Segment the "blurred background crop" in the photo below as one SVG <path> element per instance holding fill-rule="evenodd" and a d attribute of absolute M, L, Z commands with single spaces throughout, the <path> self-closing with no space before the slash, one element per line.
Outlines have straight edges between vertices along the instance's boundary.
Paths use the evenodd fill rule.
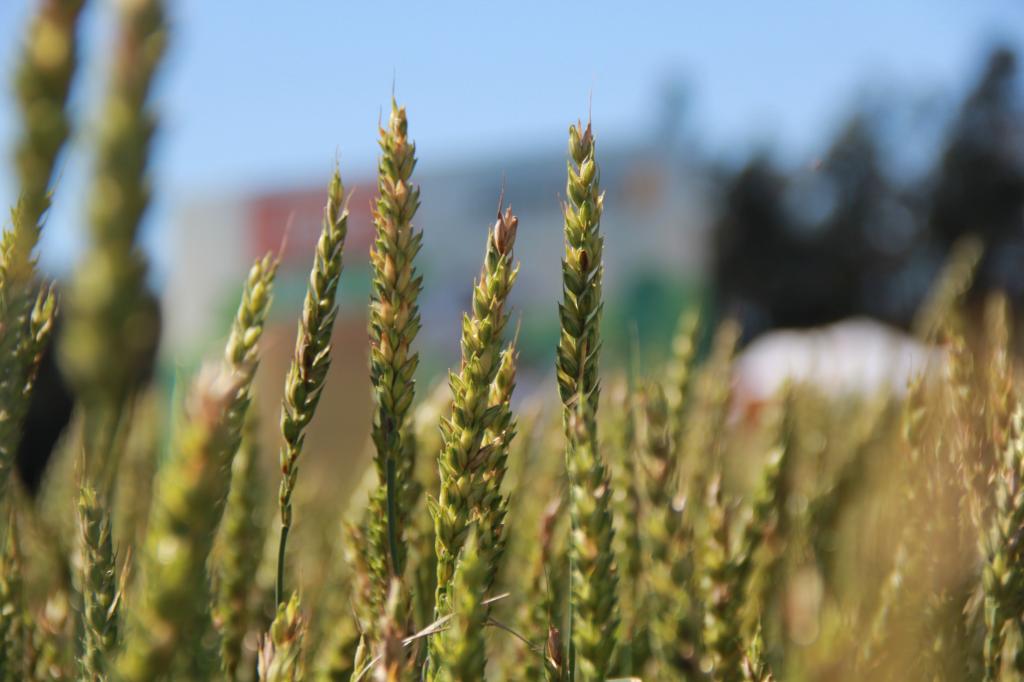
<path fill-rule="evenodd" d="M 651 355 L 664 354 L 679 310 L 696 303 L 741 321 L 744 343 L 771 329 L 816 327 L 864 315 L 906 329 L 954 241 L 974 232 L 987 244 L 975 288 L 1005 290 L 1018 309 L 1024 304 L 1024 17 L 1020 2 L 715 3 L 560 3 L 391 5 L 309 2 L 291 4 L 185 1 L 173 3 L 169 64 L 160 74 L 154 106 L 161 118 L 152 168 L 156 193 L 142 233 L 152 266 L 151 285 L 162 302 L 163 330 L 158 375 L 168 380 L 196 365 L 224 334 L 251 259 L 278 245 L 291 224 L 265 355 L 270 396 L 284 373 L 330 169 L 336 158 L 353 197 L 335 367 L 325 400 L 353 400 L 366 377 L 366 308 L 377 124 L 393 93 L 409 109 L 411 137 L 417 142 L 423 202 L 417 223 L 424 230 L 422 376 L 433 378 L 457 360 L 457 327 L 502 189 L 520 217 L 522 275 L 513 299 L 521 327 L 522 384 L 550 377 L 556 337 L 566 126 L 592 112 L 606 192 L 606 340 L 609 362 L 623 364 L 634 336 Z M 59 278 L 69 273 L 80 248 L 89 163 L 88 130 L 79 130 L 59 168 L 59 191 L 40 248 L 43 269 Z M 95 121 L 112 28 L 104 3 L 91 3 L 84 21 L 84 77 L 74 86 L 73 110 Z M 0 72 L 8 89 L 31 4 L 26 0 L 0 2 Z M 325 425 L 321 440 L 343 431 L 361 439 L 369 420 L 366 410 L 331 410 L 347 423 Z M 7 159 L 17 129 L 11 96 L 0 98 L 0 150 Z M 9 165 L 0 167 L 0 205 L 14 203 Z"/>

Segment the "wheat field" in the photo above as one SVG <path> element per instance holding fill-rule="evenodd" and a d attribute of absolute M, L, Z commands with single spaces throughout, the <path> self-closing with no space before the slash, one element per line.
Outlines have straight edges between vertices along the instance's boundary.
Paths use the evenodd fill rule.
<path fill-rule="evenodd" d="M 393 100 L 380 127 L 368 325 L 372 464 L 364 471 L 329 471 L 352 496 L 339 501 L 303 473 L 305 435 L 312 421 L 332 418 L 318 409 L 336 347 L 332 340 L 347 237 L 348 201 L 341 167 L 326 181 L 322 224 L 301 309 L 286 312 L 296 320 L 295 348 L 281 393 L 254 390 L 264 328 L 272 305 L 280 254 L 267 252 L 252 264 L 221 356 L 203 365 L 167 411 L 156 388 L 138 388 L 159 326 L 143 291 L 147 265 L 138 245 L 138 225 L 154 192 L 147 169 L 157 119 L 148 94 L 164 55 L 167 27 L 161 0 L 122 3 L 102 122 L 93 135 L 92 192 L 81 218 L 89 236 L 71 281 L 59 289 L 36 270 L 37 246 L 54 189 L 56 160 L 71 132 L 67 97 L 77 69 L 76 27 L 84 0 L 42 0 L 27 32 L 16 88 L 22 128 L 16 149 L 17 196 L 0 254 L 0 680 L 444 680 L 653 681 L 1024 680 L 1024 401 L 1014 371 L 1008 305 L 998 294 L 973 311 L 964 298 L 982 247 L 972 242 L 955 251 L 917 320 L 916 337 L 936 351 L 904 391 L 835 396 L 800 383 L 787 384 L 752 418 L 731 411 L 738 327 L 705 311 L 685 310 L 665 363 L 641 372 L 601 363 L 603 254 L 600 155 L 591 123 L 569 125 L 561 291 L 552 291 L 550 312 L 561 328 L 548 382 L 524 396 L 516 395 L 517 339 L 509 297 L 516 283 L 518 217 L 501 202 L 493 224 L 479 229 L 480 271 L 465 273 L 470 305 L 450 339 L 462 360 L 432 386 L 417 385 L 420 277 L 416 257 L 426 236 L 417 226 L 416 149 L 405 108 Z M 15 459 L 40 358 L 52 342 L 77 398 L 76 415 L 34 498 L 17 481 Z M 258 404 L 280 405 L 279 429 L 258 424 Z"/>

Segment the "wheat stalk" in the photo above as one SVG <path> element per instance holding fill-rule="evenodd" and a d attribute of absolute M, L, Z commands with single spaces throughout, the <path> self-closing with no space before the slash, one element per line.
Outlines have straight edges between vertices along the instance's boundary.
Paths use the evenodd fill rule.
<path fill-rule="evenodd" d="M 415 231 L 412 221 L 419 205 L 419 188 L 409 182 L 416 163 L 414 144 L 408 140 L 406 111 L 393 100 L 387 128 L 380 129 L 381 155 L 378 168 L 378 197 L 374 213 L 376 236 L 370 255 L 373 291 L 370 304 L 370 373 L 375 403 L 372 434 L 379 485 L 371 500 L 368 531 L 370 564 L 374 582 L 371 598 L 377 609 L 383 607 L 391 577 L 403 576 L 406 552 L 404 526 L 416 497 L 412 478 L 415 450 L 407 432 L 409 412 L 415 395 L 414 374 L 418 364 L 418 354 L 411 349 L 421 323 L 417 301 L 422 285 L 413 263 L 422 243 L 422 232 Z"/>
<path fill-rule="evenodd" d="M 699 634 L 694 615 L 694 600 L 691 592 L 692 566 L 691 558 L 693 529 L 689 525 L 686 498 L 678 492 L 678 457 L 674 438 L 678 427 L 678 413 L 671 408 L 665 392 L 657 382 L 646 388 L 643 398 L 643 443 L 639 459 L 639 506 L 638 550 L 642 553 L 641 570 L 635 579 L 644 598 L 642 615 L 650 634 L 650 650 L 662 673 L 683 677 L 695 668 L 696 642 Z"/>
<path fill-rule="evenodd" d="M 43 0 L 28 31 L 21 59 L 15 77 L 15 91 L 24 129 L 16 144 L 15 159 L 20 188 L 18 218 L 14 224 L 13 247 L 10 260 L 4 259 L 3 270 L 11 279 L 6 282 L 25 284 L 31 279 L 34 268 L 32 253 L 38 241 L 42 218 L 50 204 L 50 184 L 57 158 L 69 135 L 70 125 L 66 104 L 72 80 L 76 71 L 78 46 L 77 31 L 78 19 L 85 0 Z"/>
<path fill-rule="evenodd" d="M 720 324 L 715 332 L 709 357 L 693 381 L 693 391 L 687 411 L 686 425 L 682 433 L 682 443 L 680 454 L 690 476 L 682 482 L 689 497 L 693 499 L 702 499 L 708 487 L 709 471 L 721 450 L 729 404 L 732 396 L 732 363 L 740 333 L 739 325 L 734 320 L 726 320 Z"/>
<path fill-rule="evenodd" d="M 435 644 L 433 654 L 438 667 L 434 679 L 440 682 L 473 682 L 484 679 L 486 660 L 484 633 L 488 609 L 482 604 L 489 568 L 486 559 L 480 555 L 477 534 L 471 530 L 461 550 L 452 582 L 451 619 L 444 630 L 434 638 Z"/>
<path fill-rule="evenodd" d="M 134 244 L 141 217 L 148 203 L 150 191 L 146 176 L 150 142 L 154 129 L 153 117 L 146 105 L 153 77 L 163 55 L 166 29 L 162 1 L 151 0 L 122 4 L 119 41 L 115 54 L 112 79 L 98 133 L 97 156 L 89 214 L 90 245 L 75 274 L 69 298 L 66 339 L 61 348 L 64 365 L 86 403 L 120 401 L 148 355 L 157 327 L 143 303 L 145 264 Z"/>
<path fill-rule="evenodd" d="M 506 301 L 519 271 L 513 264 L 513 249 L 518 223 L 510 208 L 499 216 L 488 238 L 483 268 L 473 291 L 471 313 L 464 316 L 462 328 L 462 364 L 459 372 L 449 374 L 453 403 L 450 417 L 441 421 L 443 446 L 438 460 L 441 484 L 439 498 L 429 506 L 435 525 L 435 549 L 437 560 L 437 588 L 435 598 L 435 617 L 440 618 L 452 613 L 452 581 L 457 560 L 468 535 L 471 523 L 480 515 L 481 506 L 488 493 L 488 483 L 484 478 L 485 472 L 493 471 L 499 444 L 484 441 L 489 429 L 502 426 L 496 421 L 502 416 L 502 407 L 491 405 L 491 391 L 502 362 L 502 333 L 507 323 Z M 432 659 L 437 638 L 431 638 Z M 431 668 L 436 670 L 436 658 Z"/>
<path fill-rule="evenodd" d="M 1024 550 L 1020 540 L 1024 531 L 1024 492 L 1021 482 L 1024 471 L 1024 408 L 1019 404 L 1013 415 L 1007 444 L 997 473 L 995 507 L 988 531 L 980 537 L 985 561 L 982 571 L 982 582 L 984 593 L 983 611 L 986 634 L 983 651 L 986 682 L 1001 679 L 1002 659 L 1008 621 L 1020 616 L 1016 597 L 1024 587 Z M 1017 660 L 1013 662 L 1020 672 L 1021 661 Z"/>
<path fill-rule="evenodd" d="M 84 483 L 79 495 L 78 512 L 82 549 L 83 649 L 80 662 L 82 678 L 96 682 L 107 680 L 109 663 L 113 658 L 118 641 L 120 613 L 118 594 L 118 578 L 109 517 L 109 510 L 89 485 Z"/>
<path fill-rule="evenodd" d="M 13 512 L 9 512 L 9 520 L 6 525 L 0 557 L 0 615 L 0 682 L 21 682 L 25 673 L 25 654 L 24 589 L 22 575 L 23 567 L 16 519 Z"/>
<path fill-rule="evenodd" d="M 299 323 L 294 356 L 286 380 L 281 421 L 283 443 L 280 454 L 281 483 L 279 489 L 280 533 L 276 587 L 276 602 L 281 605 L 285 597 L 284 584 L 287 539 L 292 523 L 292 499 L 297 475 L 297 463 L 303 447 L 305 431 L 316 410 L 330 364 L 331 336 L 337 312 L 335 299 L 341 273 L 348 214 L 340 173 L 336 167 L 328 188 L 328 197 L 323 216 L 321 233 L 318 241 Z"/>
<path fill-rule="evenodd" d="M 737 682 L 742 679 L 742 645 L 739 612 L 743 592 L 739 577 L 737 564 L 730 552 L 730 516 L 722 494 L 720 473 L 716 472 L 711 478 L 708 486 L 706 502 L 707 525 L 699 565 L 699 584 L 704 605 L 704 615 L 702 640 L 714 672 L 714 679 L 724 682 Z"/>
<path fill-rule="evenodd" d="M 561 332 L 556 365 L 566 431 L 566 460 L 570 481 L 569 505 L 572 522 L 571 617 L 570 668 L 579 680 L 604 680 L 607 675 L 617 627 L 617 581 L 614 557 L 610 480 L 597 447 L 597 411 L 600 389 L 597 361 L 600 348 L 599 326 L 602 308 L 603 242 L 599 229 L 603 205 L 593 134 L 589 122 L 585 130 L 580 123 L 569 128 L 569 162 L 564 213 L 565 254 L 562 262 L 563 298 L 560 308 Z"/>
<path fill-rule="evenodd" d="M 780 408 L 782 412 L 776 446 L 770 452 L 757 489 L 753 496 L 751 517 L 745 525 L 736 559 L 738 589 L 749 606 L 756 612 L 764 608 L 764 596 L 753 593 L 751 589 L 752 573 L 758 569 L 770 576 L 778 559 L 779 545 L 789 534 L 789 516 L 787 508 L 791 494 L 791 482 L 793 461 L 792 442 L 794 431 L 793 397 L 790 390 L 785 388 Z M 761 552 L 768 553 L 768 557 L 758 557 Z"/>
<path fill-rule="evenodd" d="M 259 460 L 258 425 L 254 414 L 250 413 L 246 421 L 241 445 L 232 463 L 231 482 L 218 539 L 217 569 L 218 585 L 213 612 L 214 620 L 221 637 L 220 654 L 223 671 L 229 680 L 237 679 L 242 655 L 243 640 L 253 619 L 252 595 L 264 540 L 264 524 L 261 519 L 263 486 Z"/>
<path fill-rule="evenodd" d="M 167 669 L 180 645 L 199 632 L 207 605 L 206 563 L 229 484 L 229 465 L 223 456 L 234 435 L 228 427 L 228 411 L 240 388 L 238 379 L 207 366 L 194 381 L 170 458 L 161 468 L 155 485 L 153 506 L 141 558 L 142 592 L 128 610 L 129 623 L 117 665 L 117 676 L 127 682 L 153 679 Z"/>
<path fill-rule="evenodd" d="M 477 550 L 481 561 L 486 567 L 483 591 L 489 591 L 494 585 L 505 550 L 507 539 L 505 527 L 509 506 L 509 498 L 502 488 L 508 468 L 507 464 L 511 445 L 516 433 L 516 420 L 511 408 L 512 396 L 515 386 L 517 355 L 513 341 L 502 352 L 498 370 L 490 388 L 489 409 L 495 411 L 495 416 L 484 436 L 485 449 L 490 448 L 490 454 L 480 473 L 487 489 L 480 504 Z"/>
<path fill-rule="evenodd" d="M 57 298 L 51 286 L 45 286 L 40 291 L 27 316 L 27 332 L 19 335 L 11 334 L 12 346 L 8 347 L 6 338 L 0 341 L 0 352 L 10 352 L 8 363 L 4 363 L 7 370 L 0 379 L 0 432 L 0 500 L 4 500 L 10 474 L 14 460 L 38 367 L 52 331 L 57 308 Z"/>
<path fill-rule="evenodd" d="M 0 500 L 4 497 L 11 464 L 21 438 L 22 425 L 30 396 L 38 352 L 31 352 L 31 346 L 43 347 L 47 341 L 33 328 L 32 281 L 37 273 L 33 253 L 38 240 L 43 217 L 51 203 L 49 186 L 58 155 L 68 136 L 69 126 L 65 105 L 77 62 L 76 29 L 83 0 L 47 0 L 41 3 L 29 29 L 15 78 L 15 88 L 23 129 L 16 143 L 15 156 L 20 198 L 12 213 L 12 229 L 4 231 L 0 246 L 0 355 L 6 359 L 0 370 Z"/>
<path fill-rule="evenodd" d="M 59 349 L 62 365 L 81 402 L 84 415 L 84 478 L 103 498 L 109 490 L 118 459 L 117 441 L 131 393 L 151 363 L 159 328 L 157 305 L 147 297 L 145 282 L 146 264 L 134 241 L 150 195 L 147 173 L 151 138 L 156 125 L 146 103 L 166 43 L 166 25 L 162 0 L 142 0 L 121 5 L 118 39 L 104 111 L 97 134 L 95 169 L 88 213 L 89 245 L 74 273 L 67 301 L 66 325 Z"/>
<path fill-rule="evenodd" d="M 677 457 L 681 456 L 685 437 L 686 414 L 689 403 L 690 386 L 693 379 L 693 365 L 700 328 L 700 318 L 696 312 L 684 312 L 679 318 L 677 329 L 672 341 L 671 356 L 666 368 L 666 377 L 664 390 L 671 427 L 670 437 Z"/>

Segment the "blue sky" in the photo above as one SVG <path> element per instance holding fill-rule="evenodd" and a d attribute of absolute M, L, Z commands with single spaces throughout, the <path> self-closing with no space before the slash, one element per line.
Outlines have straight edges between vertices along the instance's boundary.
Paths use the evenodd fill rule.
<path fill-rule="evenodd" d="M 344 168 L 359 173 L 372 169 L 377 118 L 395 83 L 398 98 L 409 107 L 411 129 L 424 167 L 436 167 L 487 154 L 495 159 L 531 147 L 563 148 L 567 122 L 586 114 L 592 92 L 594 124 L 602 141 L 649 138 L 656 118 L 659 91 L 669 79 L 684 79 L 691 95 L 690 126 L 705 151 L 723 155 L 768 142 L 795 155 L 810 154 L 867 82 L 924 93 L 963 84 L 976 70 L 987 45 L 999 39 L 1024 52 L 1024 5 L 1017 0 L 825 3 L 812 1 L 695 3 L 687 2 L 352 3 L 336 1 L 179 0 L 169 2 L 173 21 L 170 53 L 154 98 L 163 121 L 153 166 L 159 194 L 146 222 L 146 242 L 159 272 L 174 208 L 189 197 L 316 180 L 325 176 L 338 152 Z M 43 264 L 56 273 L 67 270 L 79 243 L 78 220 L 87 187 L 88 145 L 78 140 L 62 166 L 61 188 L 43 243 Z M 17 124 L 10 101 L 11 78 L 31 0 L 0 0 L 0 155 L 7 160 Z M 75 91 L 75 105 L 89 125 L 102 89 L 113 2 L 92 0 L 84 22 L 86 70 Z M 14 198 L 9 163 L 0 168 L 0 200 L 5 206 Z"/>

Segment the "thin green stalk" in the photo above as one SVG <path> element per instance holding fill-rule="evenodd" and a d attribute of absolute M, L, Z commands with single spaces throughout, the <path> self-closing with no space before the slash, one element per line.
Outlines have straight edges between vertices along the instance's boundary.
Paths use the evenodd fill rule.
<path fill-rule="evenodd" d="M 581 123 L 570 127 L 567 200 L 563 208 L 565 227 L 565 254 L 562 262 L 563 300 L 559 307 L 561 330 L 556 366 L 566 434 L 566 463 L 570 481 L 571 553 L 571 625 L 569 669 L 574 680 L 604 680 L 608 674 L 618 621 L 616 568 L 614 558 L 610 480 L 598 449 L 596 418 L 600 389 L 597 359 L 600 348 L 600 321 L 602 309 L 603 241 L 599 228 L 603 205 L 593 134 L 589 122 L 585 130 Z"/>
<path fill-rule="evenodd" d="M 330 364 L 331 336 L 337 312 L 336 295 L 343 264 L 344 243 L 347 233 L 348 212 L 340 172 L 336 168 L 329 185 L 327 203 L 324 209 L 321 232 L 317 245 L 298 329 L 295 352 L 286 380 L 285 395 L 282 406 L 281 428 L 284 442 L 280 452 L 281 481 L 279 491 L 279 501 L 281 525 L 279 542 L 275 599 L 278 605 L 283 604 L 287 538 L 292 524 L 292 500 L 298 469 L 297 464 L 304 443 L 305 431 L 316 410 Z"/>
<path fill-rule="evenodd" d="M 462 334 L 462 362 L 460 372 L 450 374 L 453 402 L 451 416 L 441 422 L 443 445 L 439 458 L 441 486 L 438 500 L 429 504 L 435 524 L 435 550 L 437 557 L 437 589 L 435 599 L 435 617 L 440 618 L 452 613 L 453 604 L 452 581 L 458 556 L 468 536 L 471 524 L 480 518 L 489 490 L 484 473 L 495 470 L 496 447 L 485 441 L 488 430 L 500 426 L 501 408 L 491 406 L 491 388 L 500 370 L 502 334 L 507 323 L 506 301 L 519 271 L 513 264 L 513 249 L 518 221 L 508 208 L 504 214 L 499 214 L 493 230 L 489 233 L 483 268 L 473 291 L 471 314 L 464 315 Z M 436 638 L 431 637 L 432 672 L 437 673 Z"/>

